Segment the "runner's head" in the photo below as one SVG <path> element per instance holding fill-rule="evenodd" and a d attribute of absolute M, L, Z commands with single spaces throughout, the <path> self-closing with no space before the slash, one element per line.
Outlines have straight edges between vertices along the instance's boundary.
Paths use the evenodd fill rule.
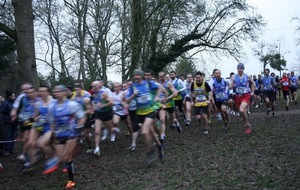
<path fill-rule="evenodd" d="M 175 71 L 171 71 L 170 74 L 171 79 L 174 80 L 176 77 L 176 72 Z"/>
<path fill-rule="evenodd" d="M 204 74 L 202 72 L 198 71 L 195 73 L 196 84 L 197 82 L 199 84 L 203 82 L 204 78 Z"/>
<path fill-rule="evenodd" d="M 267 76 L 269 76 L 270 72 L 270 70 L 269 69 L 265 69 L 264 71 L 264 75 Z"/>
<path fill-rule="evenodd" d="M 133 76 L 134 82 L 139 83 L 143 80 L 144 74 L 144 72 L 140 69 L 135 69 L 133 72 Z"/>
<path fill-rule="evenodd" d="M 216 69 L 214 73 L 214 75 L 216 79 L 220 79 L 221 77 L 221 71 L 218 69 Z"/>
<path fill-rule="evenodd" d="M 245 67 L 243 63 L 239 63 L 237 66 L 237 70 L 239 75 L 242 75 L 244 72 Z"/>

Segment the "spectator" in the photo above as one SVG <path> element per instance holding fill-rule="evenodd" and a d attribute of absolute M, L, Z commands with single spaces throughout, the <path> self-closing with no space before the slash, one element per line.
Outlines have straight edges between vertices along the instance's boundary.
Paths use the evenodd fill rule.
<path fill-rule="evenodd" d="M 12 122 L 12 120 L 10 115 L 11 109 L 12 111 L 14 101 L 15 99 L 15 95 L 14 93 L 7 90 L 6 93 L 6 98 L 2 104 L 1 103 L 0 109 L 2 117 L 4 136 L 5 141 L 11 141 L 15 140 L 17 132 L 17 126 L 16 122 Z M 5 156 L 9 156 L 9 155 L 14 153 L 13 150 L 14 146 L 14 142 L 8 142 L 4 144 L 2 155 Z"/>

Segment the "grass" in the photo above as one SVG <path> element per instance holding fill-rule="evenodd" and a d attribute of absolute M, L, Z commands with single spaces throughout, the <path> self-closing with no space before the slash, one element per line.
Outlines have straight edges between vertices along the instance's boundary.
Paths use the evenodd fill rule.
<path fill-rule="evenodd" d="M 223 125 L 214 118 L 210 127 L 208 136 L 204 136 L 201 126 L 184 127 L 183 134 L 178 134 L 176 130 L 167 129 L 167 139 L 165 143 L 166 153 L 165 158 L 154 166 L 149 168 L 144 166 L 145 148 L 140 137 L 137 152 L 130 153 L 127 148 L 131 145 L 129 138 L 123 135 L 118 136 L 115 144 L 107 141 L 101 143 L 102 153 L 100 157 L 96 157 L 82 153 L 75 158 L 75 178 L 77 182 L 76 189 L 171 189 L 272 189 L 300 189 L 300 183 L 300 137 L 300 116 L 300 110 L 299 105 L 291 105 L 290 114 L 285 113 L 283 101 L 275 108 L 279 111 L 276 118 L 265 116 L 264 107 L 253 110 L 254 113 L 249 116 L 253 127 L 253 134 L 249 136 L 244 134 L 241 118 L 232 117 L 229 130 L 225 133 L 221 127 Z M 16 161 L 15 157 L 3 158 L 2 156 L 1 161 L 6 170 L 0 174 L 0 182 L 1 190 L 10 189 L 61 189 L 67 180 L 67 176 L 58 171 L 50 176 L 41 176 L 43 162 L 39 164 L 34 173 L 23 175 L 19 174 L 21 163 Z"/>

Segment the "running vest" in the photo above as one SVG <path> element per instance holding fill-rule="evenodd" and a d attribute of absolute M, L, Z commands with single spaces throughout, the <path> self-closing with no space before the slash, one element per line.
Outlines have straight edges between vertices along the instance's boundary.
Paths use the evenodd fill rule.
<path fill-rule="evenodd" d="M 290 79 L 287 77 L 283 77 L 282 80 L 282 90 L 289 90 L 290 84 Z"/>
<path fill-rule="evenodd" d="M 237 73 L 235 76 L 234 83 L 235 81 L 235 86 L 234 90 L 237 95 L 241 95 L 250 93 L 250 91 L 248 77 L 245 73 L 241 79 Z"/>
<path fill-rule="evenodd" d="M 195 80 L 193 83 L 194 90 L 195 104 L 196 108 L 197 107 L 207 106 L 208 105 L 207 100 L 207 95 L 205 86 L 205 82 L 204 80 L 199 88 L 197 85 Z"/>
<path fill-rule="evenodd" d="M 75 137 L 79 135 L 75 130 L 76 125 L 75 120 L 75 116 L 72 114 L 71 114 L 69 109 L 68 108 L 69 100 L 67 100 L 63 103 L 62 108 L 63 109 L 58 109 L 58 102 L 55 102 L 53 109 L 53 113 L 55 122 L 55 129 L 54 129 L 57 138 L 68 137 Z"/>
<path fill-rule="evenodd" d="M 255 81 L 254 79 L 255 84 L 255 88 L 256 90 L 260 90 L 260 86 L 261 82 L 260 79 L 256 79 Z"/>
<path fill-rule="evenodd" d="M 113 92 L 112 95 L 112 99 L 114 104 L 113 107 L 113 112 L 119 115 L 126 115 L 128 114 L 127 109 L 126 110 L 122 104 L 122 102 L 123 92 L 119 92 L 119 94 L 116 94 L 116 92 Z"/>
<path fill-rule="evenodd" d="M 179 90 L 183 88 L 179 86 L 178 81 L 180 79 L 176 78 L 174 83 L 173 84 L 175 88 L 175 89 L 179 91 Z M 185 93 L 186 92 L 180 92 L 180 93 L 178 93 L 179 94 L 172 99 L 176 100 L 182 100 L 183 96 Z M 182 95 L 180 94 L 181 93 L 182 93 Z"/>
<path fill-rule="evenodd" d="M 160 84 L 164 87 L 162 88 L 165 88 L 168 92 L 167 96 L 164 92 L 161 92 L 159 97 L 160 101 L 162 101 L 166 98 L 173 93 L 168 86 L 169 82 L 170 83 L 169 79 L 168 81 L 166 81 L 163 83 Z M 165 105 L 166 105 L 167 108 L 171 108 L 175 107 L 175 103 L 173 99 L 173 98 L 169 100 L 168 100 Z"/>
<path fill-rule="evenodd" d="M 151 113 L 154 111 L 153 104 L 153 100 L 152 98 L 150 85 L 157 85 L 151 81 L 150 82 L 146 81 L 144 81 L 140 84 L 134 83 L 132 85 L 132 95 L 134 90 L 138 90 L 138 94 L 136 96 L 137 107 L 136 112 L 137 115 L 146 115 Z"/>
<path fill-rule="evenodd" d="M 73 100 L 80 104 L 82 106 L 83 110 L 86 110 L 84 102 L 85 97 L 86 98 L 91 98 L 89 96 L 84 93 L 84 90 L 83 92 L 82 90 L 81 95 L 80 97 L 76 95 L 71 98 Z"/>
<path fill-rule="evenodd" d="M 99 108 L 101 109 L 97 108 L 97 104 L 99 103 L 103 104 L 107 104 L 108 102 L 108 101 L 102 98 L 102 94 L 104 93 L 104 90 L 100 90 L 96 95 L 92 101 L 92 104 L 95 108 L 96 106 L 96 112 L 105 112 L 111 110 L 111 107 L 109 106 Z"/>
<path fill-rule="evenodd" d="M 290 76 L 290 87 L 293 88 L 298 88 L 298 84 L 297 77 L 295 76 L 291 77 L 293 76 Z"/>
<path fill-rule="evenodd" d="M 27 98 L 29 97 L 25 96 L 21 99 L 21 101 L 22 107 L 19 114 L 19 121 L 22 122 L 30 122 L 28 121 L 33 120 L 34 114 L 34 103 L 31 102 L 36 102 L 36 100 L 31 100 Z"/>
<path fill-rule="evenodd" d="M 46 132 L 50 130 L 50 125 L 48 120 L 49 108 L 51 105 L 52 103 L 53 105 L 53 100 L 51 100 L 47 106 L 44 106 L 44 103 L 41 99 L 40 104 L 38 108 L 39 116 L 39 120 L 37 122 L 36 129 L 37 131 L 45 133 Z"/>
<path fill-rule="evenodd" d="M 269 77 L 265 77 L 265 75 L 262 79 L 263 89 L 265 91 L 272 91 L 274 90 L 273 85 L 273 83 L 272 85 L 274 79 L 270 76 Z"/>
<path fill-rule="evenodd" d="M 229 96 L 228 88 L 228 84 L 222 77 L 220 82 L 218 82 L 216 78 L 214 78 L 213 85 L 215 96 L 216 101 L 218 102 L 222 101 L 227 100 Z"/>

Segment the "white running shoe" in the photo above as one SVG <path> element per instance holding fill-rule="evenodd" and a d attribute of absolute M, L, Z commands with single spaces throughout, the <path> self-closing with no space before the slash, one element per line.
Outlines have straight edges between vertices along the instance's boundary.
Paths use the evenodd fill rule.
<path fill-rule="evenodd" d="M 115 134 L 113 132 L 111 135 L 110 141 L 113 142 L 115 141 Z"/>
<path fill-rule="evenodd" d="M 102 141 L 106 140 L 108 135 L 108 129 L 106 128 L 104 129 L 103 130 L 101 140 Z"/>

